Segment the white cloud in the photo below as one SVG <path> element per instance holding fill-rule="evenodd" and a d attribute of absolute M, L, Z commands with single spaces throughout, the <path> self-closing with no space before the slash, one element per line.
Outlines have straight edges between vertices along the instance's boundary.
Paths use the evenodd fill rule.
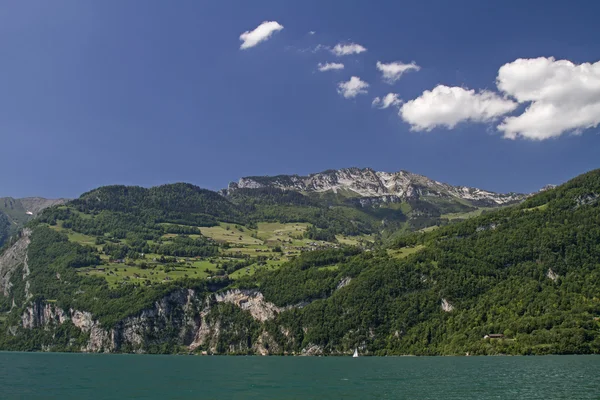
<path fill-rule="evenodd" d="M 338 83 L 338 93 L 344 97 L 348 99 L 353 98 L 360 94 L 366 94 L 369 84 L 363 81 L 358 77 L 352 76 L 349 81 L 343 82 Z"/>
<path fill-rule="evenodd" d="M 401 99 L 400 99 L 398 94 L 394 93 L 389 93 L 382 98 L 376 96 L 372 103 L 372 106 L 382 109 L 386 109 L 392 106 L 396 107 L 403 103 Z"/>
<path fill-rule="evenodd" d="M 439 85 L 430 91 L 424 91 L 421 96 L 404 104 L 400 109 L 399 114 L 403 120 L 410 124 L 412 129 L 417 131 L 430 130 L 437 126 L 445 126 L 452 129 L 460 122 L 464 121 L 483 122 L 492 121 L 498 117 L 513 111 L 518 106 L 515 102 L 501 97 L 491 91 L 483 91 L 477 92 L 459 87 L 451 87 Z"/>
<path fill-rule="evenodd" d="M 520 137 L 535 140 L 542 140 L 558 136 L 571 131 L 579 132 L 585 129 L 597 127 L 600 123 L 600 62 L 592 63 L 575 64 L 567 60 L 556 60 L 552 57 L 541 57 L 533 59 L 518 59 L 501 67 L 498 74 L 497 83 L 498 89 L 513 97 L 520 103 L 528 103 L 526 110 L 520 115 L 506 117 L 497 128 L 503 132 L 505 138 L 513 139 Z"/>
<path fill-rule="evenodd" d="M 401 62 L 382 63 L 378 61 L 376 65 L 378 70 L 382 72 L 384 81 L 390 84 L 392 84 L 399 80 L 404 73 L 412 70 L 419 71 L 421 67 L 417 65 L 414 61 L 409 64 L 405 64 Z"/>
<path fill-rule="evenodd" d="M 244 42 L 240 45 L 240 49 L 247 49 L 253 47 L 262 42 L 270 38 L 274 33 L 283 29 L 284 27 L 275 21 L 265 21 L 252 31 L 247 31 L 241 34 L 239 38 Z"/>
<path fill-rule="evenodd" d="M 351 43 L 345 44 L 339 43 L 330 51 L 337 56 L 342 56 L 355 54 L 359 54 L 363 52 L 367 51 L 367 49 L 361 45 L 355 43 Z"/>
<path fill-rule="evenodd" d="M 324 63 L 326 64 L 319 63 L 318 66 L 319 71 L 323 72 L 331 70 L 339 70 L 344 69 L 344 64 L 340 63 Z"/>
<path fill-rule="evenodd" d="M 314 35 L 317 33 L 314 31 L 309 31 L 309 35 Z"/>
<path fill-rule="evenodd" d="M 289 45 L 285 46 L 285 49 L 288 50 L 295 51 L 299 53 L 315 53 L 315 54 L 321 51 L 328 50 L 330 50 L 330 47 L 320 44 L 317 45 L 313 47 L 300 48 L 293 46 Z"/>

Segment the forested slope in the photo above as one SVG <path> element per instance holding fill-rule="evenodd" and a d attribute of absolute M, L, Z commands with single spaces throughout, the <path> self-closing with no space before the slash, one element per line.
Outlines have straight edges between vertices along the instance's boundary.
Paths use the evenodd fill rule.
<path fill-rule="evenodd" d="M 426 234 L 405 237 L 395 247 L 422 246 L 420 251 L 400 261 L 375 252 L 357 264 L 355 259 L 333 272 L 339 277 L 358 275 L 349 285 L 325 300 L 315 302 L 303 310 L 301 319 L 303 328 L 309 327 L 306 334 L 301 335 L 304 341 L 321 345 L 326 349 L 349 348 L 355 343 L 363 343 L 367 349 L 384 354 L 506 354 L 585 353 L 600 351 L 600 191 L 600 171 L 593 171 L 558 188 L 538 195 L 516 208 L 506 209 Z M 261 290 L 274 302 L 285 305 L 280 293 L 286 293 L 284 279 L 265 278 L 260 283 Z M 506 338 L 498 340 L 483 340 L 484 335 L 500 333 Z M 296 275 L 291 266 L 276 273 Z M 319 276 L 315 284 L 327 281 Z"/>
<path fill-rule="evenodd" d="M 502 354 L 600 353 L 600 169 L 574 179 L 557 188 L 536 195 L 519 205 L 499 210 L 431 231 L 401 236 L 390 245 L 370 248 L 336 245 L 291 256 L 279 268 L 261 268 L 245 274 L 207 278 L 191 276 L 172 281 L 125 281 L 116 286 L 105 279 L 80 272 L 87 267 L 92 273 L 114 247 L 128 246 L 132 256 L 148 250 L 134 247 L 136 242 L 154 251 L 182 246 L 204 251 L 217 246 L 220 257 L 224 259 L 223 246 L 200 234 L 187 234 L 187 229 L 200 229 L 225 218 L 251 226 L 254 211 L 265 206 L 314 207 L 314 200 L 277 192 L 263 192 L 261 201 L 218 197 L 191 186 L 165 187 L 155 190 L 112 187 L 90 192 L 69 206 L 49 209 L 33 223 L 26 260 L 0 265 L 2 276 L 12 267 L 6 295 L 0 296 L 0 348 L 28 350 L 183 352 L 287 354 L 348 354 L 356 348 L 363 354 Z M 185 243 L 167 231 L 183 225 Z M 88 233 L 101 242 L 72 241 Z M 154 274 L 169 266 L 156 261 Z M 119 273 L 142 265 L 117 267 Z M 86 324 L 81 323 L 81 313 L 88 315 Z"/>

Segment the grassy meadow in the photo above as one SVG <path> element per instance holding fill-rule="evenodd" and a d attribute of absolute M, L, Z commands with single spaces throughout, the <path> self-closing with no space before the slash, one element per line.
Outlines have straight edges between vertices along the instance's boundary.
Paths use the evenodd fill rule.
<path fill-rule="evenodd" d="M 223 273 L 221 267 L 233 263 L 245 262 L 249 264 L 229 274 L 230 279 L 235 279 L 252 274 L 261 269 L 277 269 L 285 262 L 305 251 L 342 245 L 358 245 L 375 240 L 370 236 L 351 237 L 340 235 L 336 235 L 337 243 L 313 240 L 305 238 L 304 233 L 311 225 L 307 223 L 280 223 L 266 222 L 258 223 L 255 229 L 235 224 L 223 223 L 210 227 L 199 227 L 200 234 L 184 235 L 194 239 L 204 237 L 219 245 L 218 255 L 207 257 L 170 257 L 170 262 L 165 263 L 159 254 L 144 254 L 138 259 L 111 260 L 103 251 L 104 244 L 99 244 L 97 238 L 64 228 L 60 220 L 52 229 L 66 234 L 70 241 L 95 248 L 101 260 L 101 264 L 95 267 L 79 268 L 79 274 L 103 277 L 113 287 L 132 283 L 150 285 L 185 278 L 209 278 Z M 179 234 L 167 233 L 158 239 L 164 244 L 171 243 Z M 113 243 L 127 245 L 127 239 L 111 239 Z M 148 244 L 156 244 L 151 240 L 147 240 Z"/>

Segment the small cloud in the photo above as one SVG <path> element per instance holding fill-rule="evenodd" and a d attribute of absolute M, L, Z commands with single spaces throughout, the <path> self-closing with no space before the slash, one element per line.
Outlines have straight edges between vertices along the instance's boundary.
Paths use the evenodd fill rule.
<path fill-rule="evenodd" d="M 363 81 L 358 77 L 352 76 L 349 81 L 343 82 L 338 83 L 338 93 L 342 95 L 346 99 L 354 98 L 360 94 L 366 94 L 369 84 Z"/>
<path fill-rule="evenodd" d="M 344 64 L 340 63 L 324 63 L 326 64 L 319 63 L 318 66 L 318 70 L 322 72 L 323 72 L 331 70 L 339 70 L 344 69 Z"/>
<path fill-rule="evenodd" d="M 328 50 L 330 50 L 330 47 L 322 44 L 319 44 L 313 47 L 302 48 L 298 48 L 293 46 L 286 46 L 287 51 L 288 50 L 294 50 L 298 52 L 299 53 L 311 53 L 315 54 L 321 51 Z"/>
<path fill-rule="evenodd" d="M 251 48 L 268 39 L 276 32 L 282 30 L 284 27 L 275 21 L 265 21 L 252 31 L 247 31 L 241 34 L 239 38 L 244 42 L 240 45 L 240 49 L 246 49 Z"/>
<path fill-rule="evenodd" d="M 331 48 L 329 46 L 321 44 L 319 44 L 310 50 L 312 51 L 310 52 L 316 53 L 320 51 L 327 50 L 331 50 Z"/>
<path fill-rule="evenodd" d="M 359 54 L 363 52 L 367 51 L 367 49 L 361 45 L 355 43 L 351 43 L 345 44 L 339 43 L 330 51 L 337 56 L 342 56 L 355 54 Z"/>
<path fill-rule="evenodd" d="M 421 67 L 417 65 L 414 61 L 409 64 L 405 64 L 401 62 L 382 63 L 378 61 L 376 65 L 378 70 L 382 72 L 384 81 L 390 84 L 392 84 L 399 80 L 404 73 L 412 70 L 419 71 Z"/>
<path fill-rule="evenodd" d="M 389 93 L 382 98 L 376 96 L 371 105 L 380 109 L 386 109 L 392 106 L 397 107 L 402 104 L 402 100 L 400 99 L 398 94 L 394 93 Z"/>
<path fill-rule="evenodd" d="M 309 31 L 308 34 L 310 35 L 314 35 L 317 33 L 314 31 Z"/>

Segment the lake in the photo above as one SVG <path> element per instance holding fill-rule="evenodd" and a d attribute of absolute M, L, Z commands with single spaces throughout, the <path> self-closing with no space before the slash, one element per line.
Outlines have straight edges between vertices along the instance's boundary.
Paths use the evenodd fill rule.
<path fill-rule="evenodd" d="M 600 399 L 600 356 L 491 357 L 363 357 L 355 359 L 348 357 L 253 357 L 114 355 L 43 353 L 18 353 L 0 352 L 0 399 L 127 399 L 387 399 Z"/>

